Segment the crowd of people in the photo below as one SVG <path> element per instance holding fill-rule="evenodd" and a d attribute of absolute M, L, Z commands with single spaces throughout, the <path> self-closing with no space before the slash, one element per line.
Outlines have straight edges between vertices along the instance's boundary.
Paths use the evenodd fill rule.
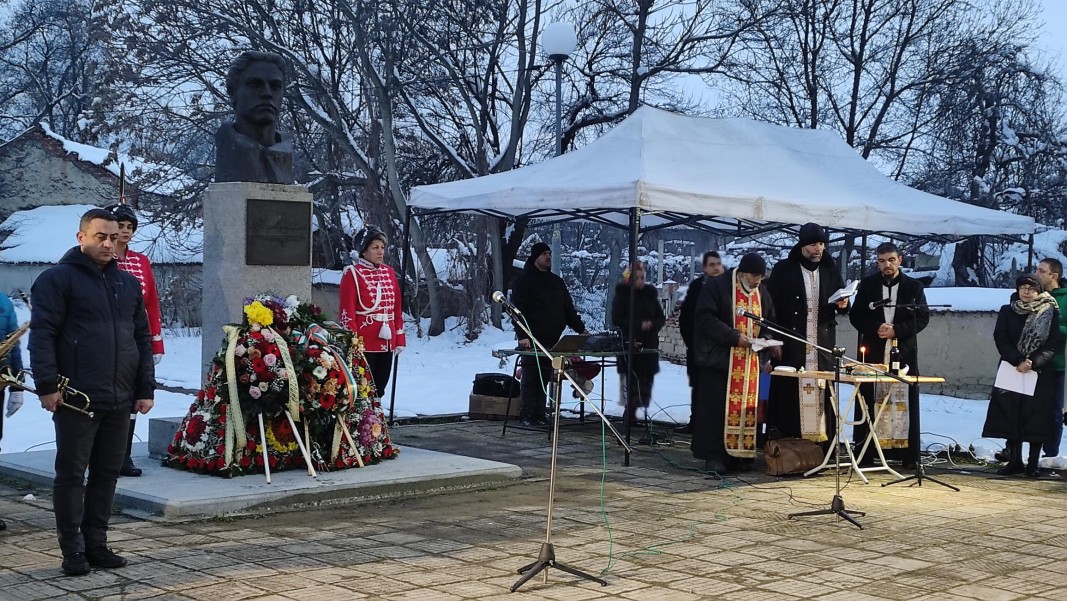
<path fill-rule="evenodd" d="M 846 316 L 860 336 L 854 353 L 864 362 L 889 367 L 891 353 L 906 375 L 919 377 L 918 336 L 929 325 L 930 313 L 922 283 L 902 271 L 904 252 L 891 241 L 874 249 L 875 270 L 848 292 L 840 270 L 827 251 L 827 232 L 816 223 L 805 223 L 788 255 L 769 270 L 765 259 L 757 253 L 744 254 L 736 267 L 725 271 L 720 253 L 708 250 L 702 257 L 702 274 L 689 284 L 679 311 L 678 325 L 686 350 L 687 375 L 691 389 L 691 420 L 682 430 L 692 433 L 692 452 L 706 470 L 720 473 L 750 470 L 759 446 L 771 438 L 803 438 L 821 444 L 825 450 L 837 440 L 837 417 L 826 378 L 810 372 L 832 372 L 837 319 Z M 1028 396 L 994 387 L 984 437 L 1007 439 L 1001 474 L 1043 475 L 1036 465 L 1042 448 L 1047 456 L 1057 456 L 1064 423 L 1064 348 L 1067 326 L 1059 317 L 1067 300 L 1067 289 L 1060 285 L 1064 268 L 1056 258 L 1042 259 L 1034 275 L 1021 276 L 1011 302 L 1001 309 L 994 337 L 1002 359 L 1019 372 L 1038 373 L 1036 392 Z M 627 267 L 613 297 L 611 320 L 627 345 L 646 351 L 617 361 L 620 378 L 620 404 L 625 405 L 625 420 L 635 422 L 638 408 L 648 408 L 658 367 L 659 333 L 665 321 L 658 293 L 646 280 L 644 264 Z M 884 431 L 879 433 L 884 458 L 912 470 L 920 459 L 919 387 L 862 383 L 860 393 L 866 406 L 856 408 L 853 443 L 867 451 L 857 457 L 858 467 L 870 467 L 883 458 L 876 457 L 864 415 L 875 415 L 882 399 L 891 394 Z M 513 288 L 513 301 L 541 344 L 550 349 L 569 325 L 575 332 L 586 332 L 563 280 L 551 273 L 551 250 L 538 242 Z M 545 391 L 551 368 L 546 356 L 528 352 L 521 358 L 522 374 L 537 374 L 522 379 L 522 424 L 545 424 Z M 799 372 L 792 377 L 771 377 L 769 391 L 760 391 L 760 375 L 777 369 Z M 531 348 L 527 333 L 516 327 L 520 349 Z M 1021 446 L 1030 442 L 1028 460 L 1024 466 Z"/>
<path fill-rule="evenodd" d="M 886 364 L 893 349 L 909 375 L 919 375 L 917 338 L 930 319 L 922 283 L 902 272 L 903 252 L 890 242 L 875 249 L 876 271 L 860 281 L 853 297 L 843 294 L 844 283 L 826 248 L 828 239 L 822 226 L 804 224 L 790 253 L 770 269 L 759 253 L 744 254 L 735 268 L 725 270 L 719 253 L 704 253 L 702 274 L 689 284 L 679 315 L 690 386 L 692 452 L 710 472 L 750 470 L 760 444 L 767 438 L 798 437 L 829 445 L 837 439 L 835 412 L 826 382 L 815 377 L 771 378 L 769 394 L 760 395 L 760 375 L 779 368 L 810 372 L 832 370 L 832 358 L 821 349 L 836 347 L 836 319 L 845 314 L 859 334 L 859 350 L 865 362 Z M 57 451 L 53 498 L 63 571 L 70 576 L 127 564 L 107 546 L 107 531 L 118 476 L 140 476 L 130 454 L 136 416 L 153 408 L 154 366 L 164 353 L 158 295 L 149 258 L 128 248 L 138 224 L 136 213 L 123 203 L 86 212 L 80 221 L 76 246 L 36 280 L 32 292 L 29 352 L 41 407 L 53 413 Z M 1046 257 L 1033 275 L 1019 276 L 1011 301 L 1000 309 L 993 337 L 1002 361 L 1021 374 L 1037 374 L 1033 394 L 994 387 L 982 436 L 1007 440 L 1000 473 L 1039 477 L 1040 452 L 1057 455 L 1064 422 L 1064 354 L 1067 326 L 1060 318 L 1067 302 L 1062 262 Z M 388 241 L 381 230 L 368 225 L 356 238 L 354 264 L 344 270 L 340 288 L 340 324 L 358 335 L 379 397 L 386 388 L 395 357 L 406 347 L 397 275 L 384 261 Z M 634 352 L 617 362 L 626 421 L 637 421 L 637 409 L 649 407 L 659 363 L 659 337 L 666 320 L 658 291 L 648 282 L 645 264 L 628 265 L 614 293 L 610 319 Z M 588 334 L 563 279 L 551 272 L 552 251 L 545 243 L 536 243 L 512 290 L 513 304 L 522 312 L 525 328 L 515 328 L 518 348 L 532 349 L 532 337 L 550 349 L 567 329 Z M 531 352 L 521 356 L 521 422 L 527 426 L 546 425 L 546 390 L 552 367 L 545 354 Z M 885 455 L 909 468 L 919 459 L 918 387 L 893 387 L 909 415 Z M 11 301 L 0 294 L 0 334 L 9 335 L 18 328 Z M 65 394 L 77 389 L 92 398 L 92 415 L 68 405 Z M 0 359 L 0 367 L 21 372 L 21 355 L 17 346 Z M 6 417 L 22 405 L 21 391 L 8 387 Z M 865 384 L 860 388 L 870 414 L 881 394 Z M 863 423 L 855 428 L 855 442 L 860 445 L 869 434 Z M 857 458 L 862 466 L 876 460 L 871 453 Z M 765 417 L 760 412 L 760 397 L 769 398 Z"/>

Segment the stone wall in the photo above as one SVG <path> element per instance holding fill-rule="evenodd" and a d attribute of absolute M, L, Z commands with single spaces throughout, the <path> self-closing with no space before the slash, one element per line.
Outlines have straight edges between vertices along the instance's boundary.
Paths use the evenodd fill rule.
<path fill-rule="evenodd" d="M 922 388 L 925 393 L 977 399 L 987 398 L 994 380 L 999 359 L 993 340 L 993 331 L 997 316 L 996 311 L 966 312 L 939 312 L 932 313 L 929 326 L 919 335 L 919 361 L 923 375 L 943 376 L 947 382 L 942 385 L 926 385 Z M 685 354 L 675 315 L 670 318 L 661 332 L 661 348 L 664 359 L 683 366 Z M 848 356 L 857 357 L 857 334 L 845 315 L 838 318 L 837 339 L 845 348 Z"/>

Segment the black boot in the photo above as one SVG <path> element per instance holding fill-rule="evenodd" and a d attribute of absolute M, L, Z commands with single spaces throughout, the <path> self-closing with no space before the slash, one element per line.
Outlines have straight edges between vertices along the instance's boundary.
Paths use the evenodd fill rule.
<path fill-rule="evenodd" d="M 1009 475 L 1021 473 L 1025 472 L 1025 467 L 1022 462 L 1022 442 L 1008 441 L 1006 448 L 1010 454 L 1008 463 L 1003 467 L 997 471 L 997 475 Z"/>
<path fill-rule="evenodd" d="M 1011 461 L 1011 450 L 1015 442 L 1008 440 L 1010 441 L 1006 441 L 1005 447 L 1000 451 L 994 452 L 994 460 L 1007 463 Z"/>
<path fill-rule="evenodd" d="M 120 476 L 131 477 L 138 477 L 142 475 L 142 470 L 136 467 L 131 459 L 132 447 L 136 418 L 136 414 L 131 414 L 127 447 L 124 461 L 120 471 Z"/>
<path fill-rule="evenodd" d="M 727 466 L 725 462 L 725 459 L 722 453 L 714 453 L 706 459 L 704 471 L 711 473 L 723 474 L 727 472 Z"/>
<path fill-rule="evenodd" d="M 1039 478 L 1042 474 L 1038 466 L 1041 450 L 1041 443 L 1030 442 L 1029 445 L 1029 454 L 1026 466 L 1025 473 L 1029 478 Z"/>

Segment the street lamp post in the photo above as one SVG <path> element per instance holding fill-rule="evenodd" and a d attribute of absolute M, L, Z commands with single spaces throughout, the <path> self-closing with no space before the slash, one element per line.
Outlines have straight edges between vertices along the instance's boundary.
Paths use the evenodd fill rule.
<path fill-rule="evenodd" d="M 573 26 L 565 22 L 555 22 L 545 26 L 541 37 L 542 49 L 555 66 L 555 156 L 562 155 L 562 66 L 574 50 L 577 43 L 576 34 Z M 554 226 L 551 244 L 553 258 L 552 271 L 559 276 L 561 269 L 560 253 L 561 241 L 561 229 L 558 223 Z"/>

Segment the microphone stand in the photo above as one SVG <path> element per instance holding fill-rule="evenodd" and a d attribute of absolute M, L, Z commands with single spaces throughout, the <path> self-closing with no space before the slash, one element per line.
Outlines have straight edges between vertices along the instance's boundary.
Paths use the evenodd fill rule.
<path fill-rule="evenodd" d="M 917 485 L 921 487 L 924 479 L 933 482 L 956 492 L 960 492 L 959 488 L 925 474 L 925 466 L 921 458 L 921 452 L 917 443 L 914 452 L 915 474 L 881 484 L 882 487 L 914 480 Z M 900 303 L 898 304 L 886 304 L 885 307 L 904 308 L 912 310 L 913 329 L 915 329 L 916 344 L 915 348 L 916 360 L 918 355 L 917 336 L 917 309 L 942 308 L 951 308 L 951 304 L 942 304 L 936 305 L 917 303 Z M 916 427 L 920 429 L 918 424 L 921 423 L 919 395 L 916 389 L 916 401 L 913 408 L 909 401 L 909 412 L 913 409 L 916 413 Z M 909 385 L 917 388 L 918 383 Z"/>
<path fill-rule="evenodd" d="M 830 515 L 836 515 L 862 530 L 864 528 L 852 515 L 865 516 L 865 512 L 846 509 L 841 492 L 841 466 L 838 445 L 842 442 L 843 430 L 845 423 L 840 407 L 836 406 L 840 400 L 841 368 L 843 360 L 856 361 L 845 356 L 845 348 L 837 346 L 831 349 L 826 348 L 798 336 L 789 329 L 764 319 L 745 313 L 744 316 L 757 322 L 764 328 L 803 344 L 811 346 L 834 359 L 834 398 L 836 422 L 836 439 L 833 446 L 835 474 L 835 492 L 829 508 L 817 510 L 787 514 L 789 519 L 807 516 Z M 889 376 L 900 381 L 906 381 L 896 375 L 886 373 L 876 369 L 880 374 Z"/>
<path fill-rule="evenodd" d="M 551 358 L 554 382 L 553 399 L 555 408 L 553 422 L 552 445 L 550 460 L 549 494 L 548 501 L 546 535 L 538 554 L 537 560 L 516 570 L 521 576 L 509 590 L 514 592 L 538 573 L 544 572 L 544 583 L 548 580 L 548 568 L 555 568 L 578 577 L 607 586 L 606 581 L 557 561 L 551 537 L 559 437 L 562 381 L 565 377 L 581 394 L 607 427 L 616 437 L 629 454 L 633 450 L 598 408 L 588 398 L 569 375 L 564 372 L 562 356 L 553 356 L 530 331 L 522 314 L 511 305 L 494 295 L 494 300 L 499 302 L 512 319 L 528 337 L 535 350 L 535 356 L 539 353 Z"/>

